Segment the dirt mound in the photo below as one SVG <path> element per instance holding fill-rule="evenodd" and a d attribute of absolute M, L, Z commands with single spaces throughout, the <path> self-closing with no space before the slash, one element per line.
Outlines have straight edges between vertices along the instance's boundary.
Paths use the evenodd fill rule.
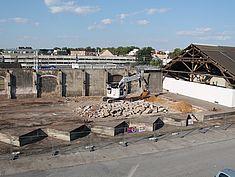
<path fill-rule="evenodd" d="M 162 103 L 166 103 L 166 100 L 160 97 L 161 96 L 157 96 L 153 95 L 155 96 L 150 96 L 150 97 L 145 99 L 145 101 L 150 102 L 154 102 L 164 104 Z"/>
<path fill-rule="evenodd" d="M 188 103 L 183 101 L 179 101 L 179 102 L 172 103 L 172 104 L 171 108 L 183 113 L 186 113 L 194 111 L 193 110 L 193 109 L 192 105 Z"/>

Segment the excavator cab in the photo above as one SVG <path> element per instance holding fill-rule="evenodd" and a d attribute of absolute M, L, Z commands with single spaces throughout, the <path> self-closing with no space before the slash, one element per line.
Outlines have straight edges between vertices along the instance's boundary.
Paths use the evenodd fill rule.
<path fill-rule="evenodd" d="M 109 98 L 118 99 L 125 98 L 127 94 L 126 88 L 124 87 L 118 87 L 118 84 L 109 84 L 107 87 L 107 97 Z"/>

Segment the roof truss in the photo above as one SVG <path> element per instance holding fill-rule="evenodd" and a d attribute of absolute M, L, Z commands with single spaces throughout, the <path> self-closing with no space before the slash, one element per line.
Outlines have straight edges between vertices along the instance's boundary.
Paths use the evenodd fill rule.
<path fill-rule="evenodd" d="M 194 82 L 193 81 L 197 80 L 197 82 L 206 83 L 210 83 L 210 79 L 213 77 L 217 77 L 224 78 L 228 83 L 231 87 L 235 88 L 235 76 L 207 55 L 202 51 L 195 46 L 195 45 L 192 44 L 182 51 L 181 55 L 177 57 L 174 59 L 163 68 L 164 75 L 164 79 L 167 76 L 173 77 L 177 79 L 181 79 Z"/>

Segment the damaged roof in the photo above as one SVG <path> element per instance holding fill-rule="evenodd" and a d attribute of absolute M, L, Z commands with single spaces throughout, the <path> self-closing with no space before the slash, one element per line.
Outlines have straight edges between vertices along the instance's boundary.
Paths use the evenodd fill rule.
<path fill-rule="evenodd" d="M 222 66 L 231 73 L 235 76 L 235 47 L 221 46 L 212 46 L 206 45 L 192 44 L 206 55 L 212 60 L 213 60 L 217 63 Z"/>

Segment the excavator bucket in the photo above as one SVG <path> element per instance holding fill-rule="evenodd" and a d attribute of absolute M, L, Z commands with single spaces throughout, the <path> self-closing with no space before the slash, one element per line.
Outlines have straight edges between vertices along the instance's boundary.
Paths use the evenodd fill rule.
<path fill-rule="evenodd" d="M 144 89 L 142 93 L 141 93 L 139 97 L 140 97 L 141 100 L 147 98 L 149 96 L 150 92 L 148 90 Z"/>

